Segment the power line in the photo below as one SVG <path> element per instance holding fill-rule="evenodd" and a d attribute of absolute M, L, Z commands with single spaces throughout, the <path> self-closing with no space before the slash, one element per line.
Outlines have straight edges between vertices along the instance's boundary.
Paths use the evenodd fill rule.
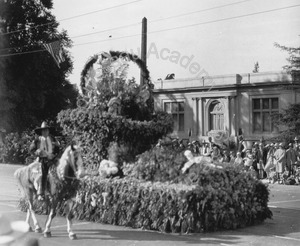
<path fill-rule="evenodd" d="M 223 8 L 225 7 L 234 5 L 239 4 L 250 1 L 254 1 L 252 0 L 243 0 L 245 1 L 241 1 L 229 4 L 223 5 L 218 6 L 200 10 L 182 14 L 168 17 L 154 20 L 150 20 L 149 22 L 157 22 L 169 19 L 171 19 L 196 13 L 203 12 L 216 9 Z M 91 14 L 111 9 L 125 5 L 141 1 L 143 0 L 138 0 L 136 1 L 130 2 L 128 3 L 115 6 L 104 9 L 99 10 L 86 13 L 74 16 L 59 20 L 57 21 L 63 21 L 72 19 Z M 43 24 L 14 31 L 0 34 L 1 35 L 6 35 L 19 32 L 26 30 L 48 25 L 55 23 L 55 21 L 51 22 L 50 22 Z M 71 37 L 74 38 L 91 35 L 111 30 L 116 30 L 114 29 L 107 29 L 107 30 L 96 32 Z M 137 24 L 131 24 L 131 25 L 125 26 L 124 27 L 127 27 L 135 25 Z M 118 27 L 117 29 L 122 28 L 122 27 Z M 138 22 L 140 23 L 136 23 L 139 24 L 142 22 Z"/>
<path fill-rule="evenodd" d="M 59 22 L 64 21 L 76 18 L 88 15 L 100 12 L 113 9 L 116 8 L 121 7 L 138 2 L 143 1 L 141 0 L 136 0 L 131 2 L 118 5 L 117 5 L 110 7 L 86 13 L 70 17 L 63 19 L 57 21 Z M 4 33 L 1 33 L 0 36 L 3 35 L 8 35 L 14 33 L 20 32 L 26 30 L 27 30 L 44 26 L 49 25 L 56 23 L 56 21 L 51 21 L 53 22 L 50 22 L 34 26 L 25 28 L 23 29 L 13 31 Z"/>
<path fill-rule="evenodd" d="M 175 18 L 192 14 L 202 12 L 216 9 L 243 3 L 246 2 L 251 1 L 253 0 L 243 0 L 245 1 L 241 1 L 229 4 L 217 6 L 215 7 L 204 9 L 192 12 L 182 14 L 168 17 L 154 20 L 148 22 L 156 22 L 165 20 Z M 121 29 L 141 24 L 141 22 L 137 22 L 139 23 L 135 23 L 127 25 L 114 28 L 107 29 L 95 32 L 79 35 L 71 37 L 69 38 L 72 39 L 87 36 L 88 36 L 100 33 L 106 32 L 108 31 Z M 20 47 L 16 47 L 0 49 L 0 51 L 15 49 L 20 48 L 29 47 L 32 45 L 27 45 Z M 76 18 L 79 16 L 75 16 L 71 17 L 62 20 L 66 20 L 72 18 Z M 88 13 L 80 15 L 80 16 L 90 14 Z M 46 25 L 48 24 L 43 24 Z"/>
<path fill-rule="evenodd" d="M 182 14 L 168 17 L 160 19 L 149 21 L 150 22 L 155 22 L 170 19 L 188 15 L 201 12 L 207 11 L 211 10 L 225 7 L 229 6 L 243 3 L 249 1 L 253 1 L 251 0 L 246 0 L 242 1 L 229 4 L 217 6 L 215 7 L 204 9 L 192 12 Z M 139 23 L 128 24 L 130 25 L 122 26 L 118 27 L 104 30 L 96 32 L 89 33 L 70 37 L 72 39 L 87 36 L 105 32 L 109 31 L 114 30 L 125 28 L 136 25 L 140 24 L 142 22 L 137 22 Z M 0 51 L 22 48 L 26 47 L 30 47 L 32 45 L 27 45 L 20 47 L 16 47 L 0 49 Z M 72 18 L 76 18 L 76 16 L 72 17 L 70 17 L 66 19 Z M 90 42 L 88 43 L 93 43 L 98 42 L 96 41 L 94 42 Z M 132 36 L 136 36 L 136 33 L 135 35 Z M 89 13 L 84 14 L 85 15 Z M 102 42 L 102 41 L 103 40 L 99 41 Z M 156 31 L 159 32 L 161 31 Z M 112 40 L 111 38 L 110 40 Z"/>
<path fill-rule="evenodd" d="M 149 20 L 149 22 L 154 23 L 152 22 L 157 22 L 166 20 L 175 18 L 180 17 L 197 13 L 204 12 L 212 10 L 226 7 L 230 6 L 245 3 L 243 2 L 254 1 L 252 0 L 245 0 L 243 1 L 236 2 L 229 4 L 216 6 L 214 7 L 203 9 L 196 11 L 185 13 L 168 17 L 152 20 Z"/>
<path fill-rule="evenodd" d="M 27 51 L 26 52 L 12 53 L 8 54 L 0 55 L 0 57 L 4 57 L 13 56 L 26 54 L 35 53 L 47 51 L 46 49 L 40 49 L 42 50 Z"/>
<path fill-rule="evenodd" d="M 273 12 L 277 11 L 291 8 L 298 7 L 300 6 L 300 4 L 296 5 L 295 5 L 284 7 L 274 9 L 247 14 L 236 16 L 209 21 L 203 22 L 187 25 L 171 28 L 164 29 L 155 31 L 148 32 L 148 34 L 157 33 L 167 31 L 180 29 L 188 27 L 192 27 L 195 26 L 208 24 L 225 21 L 233 19 L 236 19 L 250 16 L 257 15 L 265 13 Z M 95 41 L 79 44 L 73 45 L 76 46 L 88 44 L 113 40 L 124 38 L 139 36 L 141 36 L 141 34 L 132 34 L 134 35 L 123 36 L 118 38 L 108 39 L 101 40 Z"/>
<path fill-rule="evenodd" d="M 123 36 L 111 39 L 106 39 L 94 41 L 73 45 L 75 46 L 88 45 L 86 44 L 98 43 L 107 41 L 112 40 L 116 40 L 132 37 L 139 36 L 142 34 L 135 34 L 133 35 Z M 45 51 L 47 50 L 42 49 L 44 50 L 39 50 L 23 52 L 13 53 L 8 54 L 0 55 L 0 57 L 5 57 L 19 55 L 33 53 Z M 19 47 L 17 48 L 21 48 L 23 47 Z M 27 46 L 22 46 L 25 47 Z"/>
<path fill-rule="evenodd" d="M 82 14 L 70 17 L 60 20 L 61 21 L 69 20 L 72 19 L 88 15 L 104 11 L 112 9 L 119 7 L 121 7 L 131 4 L 142 1 L 143 0 L 137 0 L 135 1 L 134 1 L 127 3 L 122 4 L 110 7 L 107 8 L 94 11 Z"/>
<path fill-rule="evenodd" d="M 245 1 L 241 1 L 229 4 L 223 5 L 218 6 L 210 8 L 200 10 L 182 14 L 168 17 L 154 20 L 150 20 L 149 22 L 156 22 L 175 18 L 192 14 L 196 13 L 203 12 L 220 8 L 222 8 L 233 5 L 240 4 L 246 2 L 251 1 L 253 0 L 243 0 Z M 141 24 L 141 22 L 137 22 L 139 23 L 135 23 L 127 25 L 109 29 L 107 29 L 95 32 L 79 35 L 71 37 L 69 38 L 72 39 L 87 36 L 88 36 L 101 33 L 113 30 L 116 30 L 125 28 Z M 20 48 L 29 47 L 32 45 L 27 45 L 20 47 L 16 47 L 0 49 L 0 51 L 15 49 Z M 61 20 L 61 21 L 79 17 L 85 15 L 96 12 L 94 11 L 92 12 L 91 12 L 83 14 L 76 16 L 71 17 Z M 37 26 L 48 25 L 48 23 L 46 24 L 39 25 Z M 14 32 L 9 32 L 11 33 L 18 32 L 18 31 L 12 31 Z M 23 29 L 19 31 L 25 30 L 27 30 L 28 29 Z M 10 34 L 9 33 L 5 33 L 8 34 Z M 33 28 L 35 27 L 30 27 Z"/>
<path fill-rule="evenodd" d="M 96 32 L 84 34 L 71 37 L 69 38 L 71 39 L 87 36 L 99 33 L 107 32 L 108 31 L 121 29 L 133 26 L 140 24 L 142 23 L 140 22 L 136 22 L 138 23 L 128 24 L 130 25 L 121 26 L 113 28 L 103 30 Z M 13 47 L 0 49 L 0 51 L 10 50 L 14 49 L 18 49 L 27 47 L 31 47 L 33 45 L 29 44 L 28 45 Z"/>
<path fill-rule="evenodd" d="M 185 13 L 179 15 L 169 16 L 171 17 L 162 18 L 154 20 L 149 20 L 149 23 L 157 22 L 175 18 L 193 14 L 207 11 L 217 9 L 226 7 L 239 4 L 250 1 L 254 1 L 252 0 L 245 0 L 243 1 L 235 2 L 230 4 L 222 5 L 205 9 L 200 10 L 191 12 Z M 92 35 L 105 32 L 108 31 L 125 28 L 133 26 L 139 24 L 141 24 L 141 22 L 137 22 L 139 23 L 136 23 L 128 25 L 110 29 L 102 30 L 103 31 L 94 32 L 86 34 L 71 37 L 69 37 L 73 39 L 75 38 Z"/>
<path fill-rule="evenodd" d="M 105 39 L 94 41 L 84 43 L 73 45 L 75 46 L 79 46 L 89 44 L 97 43 L 113 40 L 117 40 L 127 38 L 139 36 L 141 36 L 141 34 L 135 34 L 131 35 L 123 36 L 115 38 Z"/>
<path fill-rule="evenodd" d="M 257 12 L 241 15 L 230 17 L 209 21 L 203 22 L 187 25 L 176 27 L 170 28 L 154 31 L 148 32 L 148 34 L 163 32 L 167 31 L 180 29 L 188 27 L 192 27 L 202 25 L 208 24 L 225 21 L 235 19 L 262 14 L 267 13 L 273 12 L 286 9 L 298 7 L 300 6 L 300 4 L 296 5 L 293 5 L 274 9 Z M 74 46 L 78 46 L 95 43 L 105 42 L 105 41 L 122 39 L 132 37 L 139 36 L 142 34 L 135 34 L 131 35 L 123 36 L 116 38 L 110 39 L 106 39 L 89 42 L 74 45 Z M 21 53 L 10 54 L 0 55 L 0 57 L 8 56 L 13 55 L 21 54 L 24 52 L 19 52 Z M 39 52 L 37 51 L 33 51 L 30 53 Z M 39 51 L 43 51 L 45 50 L 41 50 Z M 31 52 L 27 52 L 25 53 L 29 53 Z"/>
<path fill-rule="evenodd" d="M 296 4 L 298 5 L 295 5 L 284 7 L 268 10 L 264 11 L 256 12 L 248 14 L 241 15 L 230 17 L 220 19 L 216 20 L 209 21 L 192 24 L 188 25 L 171 28 L 164 29 L 150 32 L 147 33 L 157 33 L 172 30 L 183 29 L 181 28 L 191 27 L 195 26 L 208 24 L 225 21 L 235 19 L 251 16 L 257 15 L 265 13 L 273 12 L 286 9 L 298 7 L 300 6 L 300 4 Z"/>
<path fill-rule="evenodd" d="M 84 34 L 71 37 L 69 38 L 72 39 L 82 37 L 96 34 L 106 32 L 108 31 L 121 29 L 129 27 L 134 26 L 141 24 L 141 22 L 136 22 L 138 23 L 128 24 L 130 25 L 121 26 L 113 28 L 103 30 L 95 32 Z"/>
<path fill-rule="evenodd" d="M 0 52 L 3 51 L 15 49 L 19 49 L 32 46 L 33 45 L 29 44 L 28 45 L 13 47 L 0 49 Z"/>

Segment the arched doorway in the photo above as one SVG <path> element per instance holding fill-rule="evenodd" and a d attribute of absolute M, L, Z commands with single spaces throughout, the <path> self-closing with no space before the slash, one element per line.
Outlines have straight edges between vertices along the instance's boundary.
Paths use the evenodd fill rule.
<path fill-rule="evenodd" d="M 224 108 L 223 104 L 219 101 L 217 100 L 213 100 L 215 101 L 212 101 L 208 108 L 209 118 L 209 122 L 208 127 L 209 125 L 209 131 L 220 130 L 225 130 L 224 123 Z"/>

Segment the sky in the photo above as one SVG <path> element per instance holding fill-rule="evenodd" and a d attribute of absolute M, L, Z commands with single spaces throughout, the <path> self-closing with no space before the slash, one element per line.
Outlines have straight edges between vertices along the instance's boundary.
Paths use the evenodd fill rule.
<path fill-rule="evenodd" d="M 287 63 L 288 54 L 274 46 L 275 42 L 285 46 L 300 47 L 300 0 L 294 0 L 139 0 L 53 0 L 54 6 L 52 12 L 60 23 L 59 30 L 65 29 L 73 42 L 73 46 L 70 50 L 74 63 L 73 73 L 68 76 L 71 83 L 79 84 L 81 71 L 90 57 L 100 52 L 106 52 L 110 50 L 125 51 L 140 55 L 142 19 L 147 17 L 147 64 L 152 81 L 163 79 L 169 74 L 174 73 L 176 79 L 244 73 L 251 73 L 255 63 L 259 62 L 259 72 L 281 71 L 283 66 Z M 139 80 L 139 71 L 137 67 L 132 65 L 128 77 L 134 76 Z"/>

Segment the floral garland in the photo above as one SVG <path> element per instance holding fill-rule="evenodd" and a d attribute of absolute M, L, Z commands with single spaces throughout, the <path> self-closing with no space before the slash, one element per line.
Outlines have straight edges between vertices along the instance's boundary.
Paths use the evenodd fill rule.
<path fill-rule="evenodd" d="M 104 52 L 100 54 L 103 59 L 110 57 L 113 59 L 119 59 L 117 58 L 127 59 L 130 61 L 134 62 L 141 70 L 144 78 L 145 79 L 147 84 L 152 88 L 152 84 L 150 82 L 150 73 L 145 63 L 137 56 L 127 52 L 113 51 L 109 51 L 109 54 L 105 53 Z M 96 54 L 89 59 L 85 65 L 81 73 L 80 85 L 83 92 L 84 94 L 86 84 L 85 79 L 86 76 L 90 68 L 95 64 L 99 57 L 100 56 Z"/>
<path fill-rule="evenodd" d="M 81 73 L 81 80 L 80 85 L 83 92 L 84 92 L 85 84 L 85 76 L 86 76 L 88 71 L 98 59 L 98 55 L 95 55 L 91 57 L 85 65 L 84 68 Z"/>

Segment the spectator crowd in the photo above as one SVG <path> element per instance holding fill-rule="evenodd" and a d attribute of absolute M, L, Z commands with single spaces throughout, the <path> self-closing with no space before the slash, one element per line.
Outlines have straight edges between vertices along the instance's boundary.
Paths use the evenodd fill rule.
<path fill-rule="evenodd" d="M 208 142 L 193 141 L 185 144 L 183 140 L 173 139 L 172 146 L 179 151 L 190 150 L 194 155 L 207 156 L 211 158 L 212 162 L 229 163 L 242 167 L 246 171 L 250 171 L 257 179 L 263 179 L 267 182 L 271 183 L 288 184 L 299 184 L 300 168 L 300 145 L 299 140 L 297 137 L 291 142 L 287 144 L 283 143 L 264 143 L 263 141 L 253 142 L 251 148 L 247 148 L 246 142 L 242 136 L 239 136 L 238 142 L 234 149 L 230 148 L 227 145 L 214 143 L 210 137 Z M 159 147 L 162 143 L 160 141 L 158 145 Z"/>

